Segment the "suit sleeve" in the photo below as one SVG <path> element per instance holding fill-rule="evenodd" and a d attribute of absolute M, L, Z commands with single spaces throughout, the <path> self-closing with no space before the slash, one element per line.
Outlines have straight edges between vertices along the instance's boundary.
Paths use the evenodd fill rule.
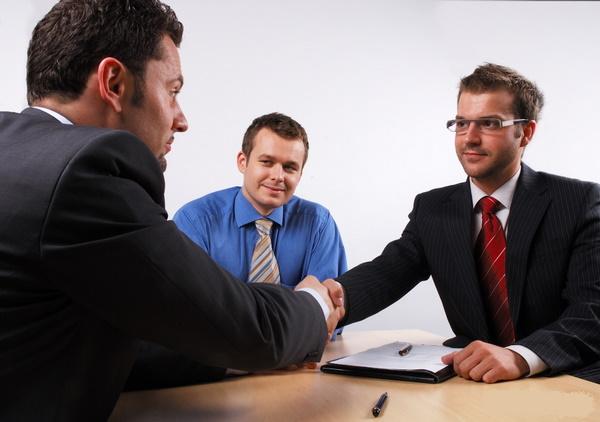
<path fill-rule="evenodd" d="M 418 282 L 428 279 L 430 275 L 429 269 L 415 221 L 418 213 L 419 197 L 417 195 L 413 209 L 409 215 L 409 221 L 400 238 L 391 242 L 386 246 L 381 255 L 371 261 L 359 265 L 337 278 L 344 288 L 345 294 L 346 316 L 340 325 L 345 325 L 359 321 L 370 316 L 391 305 L 410 291 Z"/>
<path fill-rule="evenodd" d="M 590 184 L 576 231 L 570 252 L 562 297 L 566 305 L 557 320 L 532 332 L 531 334 L 517 342 L 533 351 L 549 365 L 551 374 L 567 371 L 593 362 L 597 363 L 600 356 L 600 208 L 600 185 Z"/>
<path fill-rule="evenodd" d="M 40 255 L 44 268 L 55 288 L 63 291 L 89 312 L 96 314 L 125 333 L 162 344 L 170 349 L 183 353 L 207 365 L 252 370 L 282 366 L 306 360 L 318 361 L 323 351 L 327 334 L 322 312 L 316 301 L 306 293 L 296 293 L 270 285 L 248 285 L 241 283 L 217 265 L 196 245 L 178 230 L 174 223 L 167 221 L 163 203 L 163 180 L 155 159 L 141 142 L 127 133 L 115 132 L 92 141 L 75 156 L 67 166 L 57 184 L 47 215 L 40 243 Z"/>

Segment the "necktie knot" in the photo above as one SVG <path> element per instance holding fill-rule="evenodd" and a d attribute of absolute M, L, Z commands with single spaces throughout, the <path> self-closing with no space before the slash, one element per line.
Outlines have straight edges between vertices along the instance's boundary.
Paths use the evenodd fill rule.
<path fill-rule="evenodd" d="M 494 214 L 500 209 L 502 205 L 499 201 L 494 198 L 490 196 L 485 196 L 478 201 L 478 205 L 481 210 L 483 214 Z"/>
<path fill-rule="evenodd" d="M 261 236 L 269 236 L 273 222 L 271 220 L 265 219 L 259 219 L 255 221 L 255 223 L 257 230 Z"/>

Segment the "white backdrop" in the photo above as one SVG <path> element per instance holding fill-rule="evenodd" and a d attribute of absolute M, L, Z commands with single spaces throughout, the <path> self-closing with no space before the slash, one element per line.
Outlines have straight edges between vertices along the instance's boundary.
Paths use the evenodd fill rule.
<path fill-rule="evenodd" d="M 463 180 L 465 176 L 453 152 L 453 135 L 445 130 L 444 122 L 454 116 L 458 80 L 484 61 L 511 66 L 539 84 L 548 101 L 533 142 L 525 153 L 525 161 L 535 169 L 598 182 L 600 70 L 600 2 L 579 2 L 335 0 L 324 1 L 238 0 L 167 0 L 186 27 L 181 52 L 186 84 L 180 98 L 191 129 L 178 137 L 168 160 L 166 201 L 170 214 L 192 198 L 242 182 L 234 163 L 243 132 L 254 117 L 274 110 L 289 114 L 305 126 L 311 142 L 310 156 L 297 194 L 328 206 L 337 222 L 345 242 L 350 268 L 377 255 L 388 242 L 400 236 L 416 193 Z M 15 3 L 6 4 L 0 17 L 2 52 L 0 109 L 18 111 L 25 106 L 25 67 L 27 43 L 34 25 L 55 1 L 45 0 L 21 0 Z M 348 329 L 423 328 L 446 336 L 451 334 L 432 282 L 428 280 L 392 307 Z"/>

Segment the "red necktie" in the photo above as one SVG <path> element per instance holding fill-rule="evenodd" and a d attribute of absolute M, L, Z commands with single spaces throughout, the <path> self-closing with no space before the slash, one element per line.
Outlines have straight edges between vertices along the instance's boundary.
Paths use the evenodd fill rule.
<path fill-rule="evenodd" d="M 503 346 L 512 344 L 515 339 L 514 329 L 510 314 L 508 298 L 505 267 L 506 253 L 506 242 L 503 228 L 495 214 L 501 206 L 500 202 L 489 196 L 485 196 L 477 203 L 482 212 L 482 227 L 475 245 L 475 255 L 481 286 L 488 312 L 498 343 Z"/>

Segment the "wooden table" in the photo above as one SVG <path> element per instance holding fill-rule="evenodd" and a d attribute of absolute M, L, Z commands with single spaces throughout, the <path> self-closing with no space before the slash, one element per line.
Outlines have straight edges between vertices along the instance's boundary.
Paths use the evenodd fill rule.
<path fill-rule="evenodd" d="M 441 384 L 426 384 L 335 375 L 305 369 L 297 371 L 276 371 L 239 377 L 216 383 L 176 388 L 122 394 L 109 422 L 137 421 L 345 421 L 374 419 L 370 411 L 379 396 L 386 390 L 389 394 L 389 399 L 379 420 L 424 421 L 503 421 L 600 421 L 600 385 L 569 376 L 525 379 L 488 385 L 461 379 L 456 377 Z M 398 340 L 420 343 L 439 344 L 443 338 L 418 330 L 346 332 L 335 342 L 328 345 L 322 362 Z"/>

